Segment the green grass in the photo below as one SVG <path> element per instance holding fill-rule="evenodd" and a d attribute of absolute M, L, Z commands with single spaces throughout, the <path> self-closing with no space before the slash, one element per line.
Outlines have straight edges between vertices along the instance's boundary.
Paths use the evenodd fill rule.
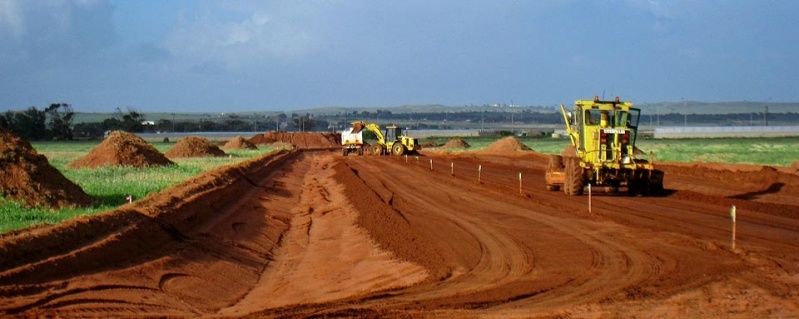
<path fill-rule="evenodd" d="M 725 138 L 703 139 L 639 139 L 636 146 L 646 153 L 654 152 L 656 161 L 689 162 L 709 162 L 732 163 L 778 166 L 788 166 L 799 159 L 799 138 L 785 137 L 787 138 Z M 552 154 L 559 154 L 569 143 L 569 138 L 563 137 L 558 139 L 534 137 L 515 137 L 520 141 L 539 153 Z M 497 138 L 475 137 L 459 137 L 469 143 L 471 147 L 465 150 L 449 150 L 453 152 L 470 151 L 482 149 L 494 142 Z M 453 138 L 442 138 L 426 139 L 421 142 L 434 141 L 439 144 L 443 144 Z"/>
<path fill-rule="evenodd" d="M 51 165 L 57 168 L 69 179 L 76 183 L 88 194 L 96 200 L 92 207 L 85 208 L 52 210 L 45 208 L 27 209 L 14 200 L 0 199 L 0 233 L 42 223 L 56 223 L 76 217 L 95 214 L 115 208 L 125 203 L 128 195 L 138 200 L 150 193 L 157 192 L 180 183 L 200 173 L 226 165 L 235 164 L 271 151 L 271 148 L 261 148 L 257 150 L 236 150 L 226 151 L 231 157 L 209 158 L 188 158 L 172 160 L 178 164 L 175 166 L 138 169 L 130 167 L 106 167 L 94 169 L 71 169 L 66 166 L 76 159 L 84 155 L 99 142 L 37 142 L 32 144 L 37 151 L 47 157 Z M 156 143 L 153 145 L 163 153 L 175 143 Z"/>

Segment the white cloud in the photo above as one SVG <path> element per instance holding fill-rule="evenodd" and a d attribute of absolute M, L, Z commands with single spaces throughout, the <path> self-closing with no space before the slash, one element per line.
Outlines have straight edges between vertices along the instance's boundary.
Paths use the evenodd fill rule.
<path fill-rule="evenodd" d="M 23 19 L 17 1 L 13 0 L 0 0 L 0 31 L 5 31 L 18 38 L 24 31 Z"/>
<path fill-rule="evenodd" d="M 273 59 L 288 60 L 301 58 L 313 52 L 317 47 L 318 40 L 313 34 L 313 29 L 303 22 L 313 18 L 314 6 L 290 2 L 279 6 L 251 7 L 247 8 L 235 7 L 226 7 L 226 3 L 214 3 L 207 7 L 201 8 L 199 13 L 182 12 L 177 27 L 164 37 L 163 45 L 173 56 L 193 60 L 193 64 L 214 63 L 234 68 L 263 63 Z"/>

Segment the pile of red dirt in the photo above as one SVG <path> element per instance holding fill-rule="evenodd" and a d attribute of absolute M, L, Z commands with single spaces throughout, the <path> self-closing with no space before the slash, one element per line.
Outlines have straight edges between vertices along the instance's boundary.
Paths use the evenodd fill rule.
<path fill-rule="evenodd" d="M 0 128 L 0 195 L 16 200 L 29 207 L 49 207 L 55 209 L 64 207 L 85 206 L 91 205 L 92 199 L 78 186 L 68 179 L 59 171 L 51 165 L 45 156 L 38 153 L 29 142 L 4 129 Z"/>
<path fill-rule="evenodd" d="M 433 141 L 429 141 L 420 145 L 424 148 L 429 148 L 436 147 L 440 146 L 435 142 Z"/>
<path fill-rule="evenodd" d="M 796 172 L 794 173 L 799 173 L 799 160 L 797 160 L 792 163 L 790 167 L 791 168 Z"/>
<path fill-rule="evenodd" d="M 263 134 L 258 134 L 249 139 L 253 144 L 262 145 L 284 145 L 289 144 L 299 149 L 328 149 L 341 147 L 341 136 L 337 133 L 314 133 L 302 132 L 294 133 L 269 131 Z"/>
<path fill-rule="evenodd" d="M 257 146 L 256 146 L 248 140 L 244 138 L 241 136 L 237 136 L 232 139 L 226 143 L 224 144 L 222 148 L 227 149 L 242 149 L 253 150 L 257 149 Z"/>
<path fill-rule="evenodd" d="M 175 145 L 165 152 L 165 155 L 170 158 L 201 157 L 217 157 L 226 156 L 227 154 L 218 147 L 205 138 L 194 136 L 189 136 L 179 140 Z"/>
<path fill-rule="evenodd" d="M 76 160 L 69 165 L 72 168 L 94 168 L 106 166 L 130 166 L 138 168 L 149 167 L 175 165 L 172 161 L 167 158 L 150 144 L 145 141 L 140 137 L 134 134 L 122 131 L 114 131 L 100 144 L 95 147 L 91 150 L 83 157 Z"/>
<path fill-rule="evenodd" d="M 442 148 L 447 149 L 462 149 L 469 148 L 470 146 L 467 142 L 462 139 L 452 139 L 446 143 L 442 146 Z"/>
<path fill-rule="evenodd" d="M 498 140 L 487 147 L 482 151 L 483 153 L 496 154 L 514 154 L 520 151 L 532 151 L 532 149 L 519 141 L 513 136 L 511 136 Z"/>

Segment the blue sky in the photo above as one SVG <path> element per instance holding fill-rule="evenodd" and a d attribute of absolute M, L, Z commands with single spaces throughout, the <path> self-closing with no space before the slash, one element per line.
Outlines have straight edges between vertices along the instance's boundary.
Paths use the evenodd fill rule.
<path fill-rule="evenodd" d="M 55 102 L 71 103 L 78 112 L 110 112 L 118 107 L 147 112 L 221 112 L 280 111 L 328 106 L 366 107 L 432 103 L 450 105 L 509 103 L 528 105 L 554 105 L 597 95 L 618 96 L 638 103 L 689 100 L 712 102 L 745 100 L 752 101 L 798 102 L 799 94 L 799 1 L 753 0 L 729 1 L 699 0 L 550 0 L 546 1 L 476 0 L 405 1 L 385 0 L 190 1 L 76 0 L 0 0 L 0 111 L 44 107 Z"/>

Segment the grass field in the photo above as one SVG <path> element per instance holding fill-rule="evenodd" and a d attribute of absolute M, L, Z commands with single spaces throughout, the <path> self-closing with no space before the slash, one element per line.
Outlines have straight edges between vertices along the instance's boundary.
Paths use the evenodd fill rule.
<path fill-rule="evenodd" d="M 108 167 L 96 169 L 71 169 L 66 166 L 92 149 L 99 142 L 36 142 L 32 145 L 68 178 L 76 183 L 95 199 L 96 203 L 91 208 L 53 210 L 45 209 L 26 209 L 16 202 L 0 199 L 0 233 L 42 223 L 56 223 L 79 216 L 94 214 L 112 209 L 125 203 L 128 195 L 137 199 L 177 184 L 200 173 L 225 165 L 237 163 L 271 151 L 268 147 L 253 151 L 231 150 L 232 158 L 198 158 L 176 159 L 177 166 L 140 169 L 121 167 Z M 714 139 L 638 140 L 638 147 L 647 153 L 653 150 L 656 161 L 741 163 L 776 166 L 788 166 L 799 159 L 798 138 L 721 138 Z M 540 153 L 559 154 L 569 142 L 567 138 L 554 139 L 548 138 L 518 137 L 521 142 Z M 479 150 L 496 141 L 497 137 L 463 137 L 472 146 L 467 150 Z M 175 143 L 153 143 L 155 147 L 163 153 Z M 451 137 L 427 139 L 421 142 L 434 141 L 439 144 L 446 143 Z"/>
<path fill-rule="evenodd" d="M 654 152 L 656 161 L 736 163 L 777 166 L 788 166 L 799 159 L 799 138 L 792 137 L 784 138 L 729 138 L 707 139 L 641 139 L 637 141 L 637 146 L 646 153 Z M 529 137 L 517 137 L 517 139 L 537 152 L 549 154 L 559 154 L 570 141 L 565 137 L 560 139 Z M 463 137 L 463 139 L 472 146 L 468 150 L 479 150 L 494 142 L 497 138 L 477 137 Z M 423 141 L 434 141 L 439 144 L 445 144 L 450 138 L 436 138 Z M 457 152 L 464 150 L 453 150 Z"/>
<path fill-rule="evenodd" d="M 76 159 L 84 155 L 99 142 L 36 142 L 32 145 L 40 153 L 46 156 L 51 164 L 61 171 L 66 177 L 76 183 L 88 194 L 95 199 L 95 204 L 88 208 L 52 210 L 48 209 L 28 209 L 13 201 L 0 199 L 0 233 L 42 223 L 56 223 L 79 216 L 94 214 L 115 208 L 125 203 L 127 195 L 136 199 L 141 198 L 152 192 L 157 192 L 180 183 L 202 172 L 226 165 L 239 163 L 272 150 L 263 147 L 258 150 L 238 150 L 226 151 L 232 157 L 208 158 L 195 158 L 175 159 L 176 166 L 139 169 L 128 167 L 107 167 L 95 169 L 71 169 L 66 166 Z M 159 151 L 164 152 L 175 143 L 153 143 Z"/>

